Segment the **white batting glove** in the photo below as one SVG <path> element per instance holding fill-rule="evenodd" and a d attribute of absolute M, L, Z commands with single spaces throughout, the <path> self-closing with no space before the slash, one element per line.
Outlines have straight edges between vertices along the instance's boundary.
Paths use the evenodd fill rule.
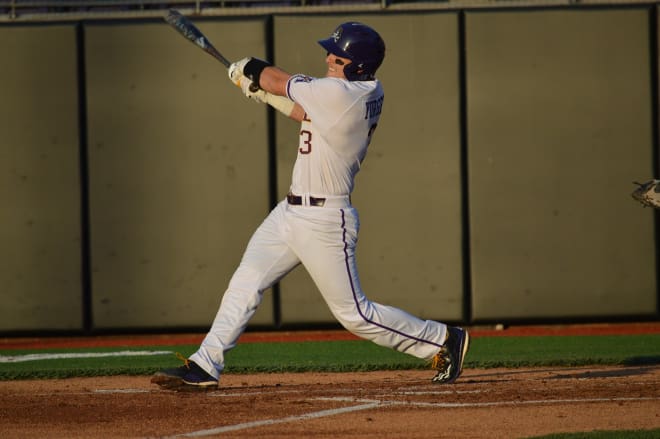
<path fill-rule="evenodd" d="M 260 103 L 267 103 L 267 94 L 264 90 L 260 89 L 253 91 L 251 89 L 252 82 L 248 77 L 243 76 L 239 81 L 239 85 L 245 96 L 256 101 Z"/>
<path fill-rule="evenodd" d="M 254 91 L 251 90 L 252 81 L 244 75 L 239 81 L 239 86 L 245 95 L 256 102 L 268 104 L 288 117 L 292 114 L 295 104 L 294 102 L 286 97 L 274 95 L 261 89 Z"/>
<path fill-rule="evenodd" d="M 228 69 L 228 75 L 231 81 L 236 85 L 240 86 L 240 81 L 243 76 L 244 78 L 243 70 L 245 66 L 253 57 L 247 57 L 231 64 Z"/>

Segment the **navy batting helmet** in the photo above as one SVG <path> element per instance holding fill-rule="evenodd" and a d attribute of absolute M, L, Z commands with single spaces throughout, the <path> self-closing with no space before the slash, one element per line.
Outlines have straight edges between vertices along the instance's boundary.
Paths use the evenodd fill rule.
<path fill-rule="evenodd" d="M 349 81 L 360 81 L 373 80 L 377 69 L 380 67 L 385 55 L 385 43 L 378 33 L 370 27 L 364 24 L 356 22 L 347 22 L 338 26 L 329 38 L 317 41 L 328 52 L 341 57 L 350 59 L 351 63 L 344 67 L 344 74 Z"/>

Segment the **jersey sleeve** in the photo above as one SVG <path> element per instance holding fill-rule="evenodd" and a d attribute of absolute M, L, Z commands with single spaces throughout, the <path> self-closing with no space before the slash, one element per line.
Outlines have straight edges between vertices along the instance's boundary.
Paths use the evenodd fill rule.
<path fill-rule="evenodd" d="M 339 109 L 344 109 L 350 107 L 354 102 L 354 97 L 347 93 L 342 81 L 332 78 L 314 78 L 299 74 L 291 77 L 287 83 L 287 96 L 302 107 L 307 115 L 308 119 L 312 120 L 317 127 L 323 131 L 332 127 L 343 112 Z"/>

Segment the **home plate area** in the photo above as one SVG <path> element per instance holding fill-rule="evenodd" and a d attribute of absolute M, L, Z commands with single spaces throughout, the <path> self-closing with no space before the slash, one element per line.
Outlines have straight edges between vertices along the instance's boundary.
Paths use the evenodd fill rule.
<path fill-rule="evenodd" d="M 563 432 L 660 428 L 660 366 L 655 366 L 506 369 L 468 369 L 454 385 L 438 385 L 430 382 L 432 371 L 390 371 L 347 373 L 294 373 L 246 375 L 228 374 L 223 376 L 218 390 L 203 392 L 178 392 L 162 390 L 149 382 L 149 377 L 130 376 L 0 382 L 0 437 L 65 437 L 69 438 L 146 437 L 238 437 L 427 438 L 515 438 Z"/>

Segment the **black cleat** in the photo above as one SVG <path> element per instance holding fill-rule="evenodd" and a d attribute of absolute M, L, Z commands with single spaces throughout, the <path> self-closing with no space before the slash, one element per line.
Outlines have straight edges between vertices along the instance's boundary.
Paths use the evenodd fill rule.
<path fill-rule="evenodd" d="M 181 366 L 176 368 L 164 369 L 158 372 L 152 376 L 151 382 L 158 385 L 162 388 L 170 390 L 185 391 L 203 391 L 216 389 L 218 385 L 218 380 L 209 374 L 194 362 L 181 357 L 185 363 Z"/>
<path fill-rule="evenodd" d="M 436 355 L 432 358 L 432 367 L 438 371 L 432 379 L 432 382 L 442 384 L 449 384 L 454 382 L 460 375 L 462 371 L 464 359 L 469 348 L 470 337 L 467 330 L 457 327 L 453 327 L 447 326 L 448 334 L 444 344 Z"/>

